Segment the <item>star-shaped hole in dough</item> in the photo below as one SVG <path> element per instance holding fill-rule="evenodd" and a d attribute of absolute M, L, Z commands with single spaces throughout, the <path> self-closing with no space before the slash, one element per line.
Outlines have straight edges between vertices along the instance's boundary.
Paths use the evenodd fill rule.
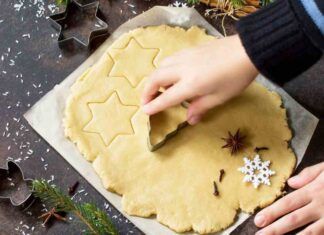
<path fill-rule="evenodd" d="M 115 91 L 106 101 L 101 103 L 97 102 L 91 103 L 88 104 L 92 114 L 92 118 L 86 125 L 83 130 L 87 132 L 99 134 L 107 147 L 118 135 L 125 135 L 134 134 L 134 131 L 131 122 L 132 117 L 138 109 L 138 106 L 132 105 L 126 105 L 122 103 L 117 93 Z"/>
<path fill-rule="evenodd" d="M 155 69 L 154 60 L 159 53 L 159 49 L 155 48 L 145 48 L 140 45 L 134 38 L 131 38 L 125 48 L 115 49 L 111 49 L 110 54 L 114 62 L 114 65 L 109 76 L 126 77 L 132 86 L 136 87 L 144 77 L 148 75 Z"/>

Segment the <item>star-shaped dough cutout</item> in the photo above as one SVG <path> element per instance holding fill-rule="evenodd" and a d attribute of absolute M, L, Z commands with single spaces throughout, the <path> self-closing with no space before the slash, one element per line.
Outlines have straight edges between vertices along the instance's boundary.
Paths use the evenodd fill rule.
<path fill-rule="evenodd" d="M 140 45 L 134 38 L 131 38 L 125 48 L 115 49 L 110 49 L 110 55 L 114 61 L 114 65 L 110 73 L 110 76 L 115 76 L 119 77 L 121 76 L 126 77 L 132 86 L 136 87 L 143 78 L 151 73 L 155 69 L 154 60 L 159 52 L 159 49 L 153 48 L 145 48 Z"/>
<path fill-rule="evenodd" d="M 94 102 L 88 104 L 92 114 L 92 118 L 89 122 L 84 128 L 84 131 L 92 133 L 96 133 L 100 135 L 106 146 L 107 146 L 119 135 L 125 135 L 134 134 L 134 131 L 131 122 L 132 117 L 138 109 L 138 106 L 132 105 L 126 105 L 122 103 L 117 93 L 115 91 L 105 102 L 101 103 Z"/>

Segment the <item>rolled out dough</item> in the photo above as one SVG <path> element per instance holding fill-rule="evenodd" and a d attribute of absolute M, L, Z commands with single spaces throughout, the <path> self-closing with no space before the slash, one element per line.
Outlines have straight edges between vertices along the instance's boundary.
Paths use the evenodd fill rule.
<path fill-rule="evenodd" d="M 258 207 L 264 207 L 270 204 L 280 195 L 285 182 L 294 169 L 296 158 L 287 143 L 291 138 L 291 133 L 287 123 L 285 109 L 281 107 L 281 100 L 278 94 L 269 91 L 257 83 L 252 83 L 243 94 L 227 103 L 210 111 L 201 124 L 186 127 L 162 147 L 154 152 L 149 151 L 147 144 L 148 132 L 148 118 L 140 109 L 140 96 L 146 78 L 163 58 L 177 51 L 214 39 L 197 26 L 186 30 L 182 28 L 163 26 L 139 28 L 122 36 L 111 45 L 99 61 L 82 75 L 71 88 L 71 94 L 67 104 L 64 123 L 66 136 L 74 142 L 87 160 L 93 162 L 93 166 L 106 188 L 121 195 L 123 209 L 127 214 L 146 217 L 156 215 L 159 222 L 178 232 L 193 230 L 199 233 L 206 233 L 218 231 L 231 225 L 240 209 L 246 212 L 252 212 Z M 266 146 L 270 149 L 261 153 L 262 160 L 271 160 L 270 168 L 277 173 L 270 178 L 272 186 L 262 185 L 256 189 L 250 183 L 242 183 L 244 175 L 236 169 L 244 165 L 243 156 L 253 157 L 253 149 L 257 146 Z M 239 128 L 246 137 L 246 148 L 232 157 L 228 149 L 221 149 L 224 143 L 221 137 L 226 137 L 228 131 L 234 132 Z M 219 193 L 217 197 L 213 195 L 213 181 L 217 182 Z M 218 182 L 219 173 L 222 168 L 226 171 L 222 182 Z M 176 112 L 175 120 L 182 120 L 184 112 Z M 170 127 L 163 128 L 161 123 L 162 128 L 155 129 L 164 132 Z"/>

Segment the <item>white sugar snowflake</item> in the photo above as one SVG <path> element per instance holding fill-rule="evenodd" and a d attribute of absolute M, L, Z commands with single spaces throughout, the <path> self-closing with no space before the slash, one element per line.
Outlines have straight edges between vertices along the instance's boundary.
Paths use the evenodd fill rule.
<path fill-rule="evenodd" d="M 253 158 L 255 159 L 251 160 L 246 157 L 243 159 L 245 164 L 244 167 L 238 168 L 239 171 L 245 174 L 244 179 L 243 177 L 243 182 L 250 182 L 253 184 L 254 188 L 258 188 L 260 184 L 264 184 L 269 186 L 271 185 L 270 180 L 270 176 L 274 175 L 275 173 L 276 172 L 269 169 L 270 163 L 270 161 L 262 161 L 259 155 L 258 154 Z"/>

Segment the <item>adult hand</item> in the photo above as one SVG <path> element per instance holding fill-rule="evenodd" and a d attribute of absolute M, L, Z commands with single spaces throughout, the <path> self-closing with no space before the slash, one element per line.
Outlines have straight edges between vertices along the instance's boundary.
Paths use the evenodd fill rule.
<path fill-rule="evenodd" d="M 288 181 L 289 186 L 297 190 L 289 194 L 258 213 L 255 218 L 255 224 L 259 227 L 265 227 L 256 234 L 258 235 L 276 235 L 283 234 L 305 225 L 309 225 L 304 230 L 299 233 L 301 235 L 307 235 L 309 234 L 320 235 L 324 234 L 324 162 L 316 165 L 306 168 L 298 175 L 291 178 Z"/>

